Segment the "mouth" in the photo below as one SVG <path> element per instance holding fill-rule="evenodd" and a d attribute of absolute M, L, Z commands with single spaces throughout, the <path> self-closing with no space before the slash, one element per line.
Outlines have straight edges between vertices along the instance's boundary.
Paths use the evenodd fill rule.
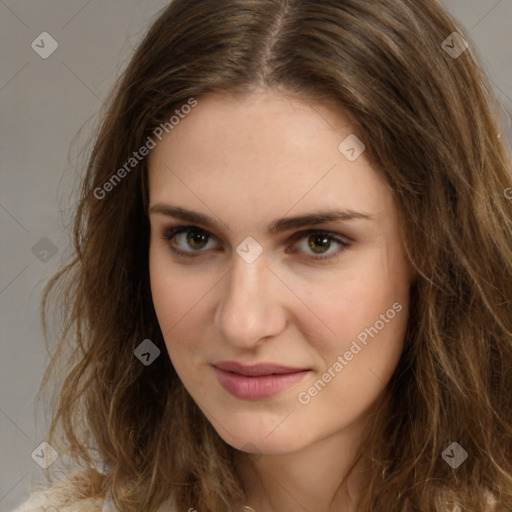
<path fill-rule="evenodd" d="M 311 370 L 307 368 L 290 367 L 268 363 L 263 363 L 255 365 L 244 365 L 240 363 L 231 361 L 216 363 L 212 365 L 219 383 L 224 389 L 237 398 L 250 401 L 261 400 L 276 395 L 292 386 L 304 378 Z"/>
<path fill-rule="evenodd" d="M 246 365 L 233 361 L 226 361 L 213 364 L 213 366 L 221 370 L 245 376 L 251 376 L 253 377 L 269 375 L 280 375 L 310 370 L 306 368 L 291 367 L 269 363 L 262 363 L 254 365 Z"/>

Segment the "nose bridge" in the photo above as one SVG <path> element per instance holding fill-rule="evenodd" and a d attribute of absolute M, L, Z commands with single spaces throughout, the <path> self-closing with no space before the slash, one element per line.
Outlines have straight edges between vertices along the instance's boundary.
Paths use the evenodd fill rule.
<path fill-rule="evenodd" d="M 265 337 L 276 333 L 281 324 L 276 306 L 277 294 L 273 287 L 278 286 L 278 281 L 266 265 L 266 260 L 262 255 L 250 264 L 236 253 L 229 277 L 217 306 L 216 317 L 216 324 L 225 339 L 234 344 L 248 346 Z"/>

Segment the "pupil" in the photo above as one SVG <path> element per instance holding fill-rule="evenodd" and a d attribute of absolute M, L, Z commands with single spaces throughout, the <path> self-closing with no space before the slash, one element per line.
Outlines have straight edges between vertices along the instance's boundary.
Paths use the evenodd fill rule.
<path fill-rule="evenodd" d="M 315 244 L 321 245 L 323 244 L 325 249 L 329 243 L 329 239 L 324 236 L 320 235 L 314 235 L 313 238 L 313 244 L 310 244 L 310 248 L 316 252 L 323 252 L 321 251 L 316 251 L 315 246 Z"/>
<path fill-rule="evenodd" d="M 205 239 L 204 238 L 204 235 L 200 233 L 196 232 L 190 232 L 189 237 L 188 235 L 187 240 L 189 243 L 192 239 L 193 243 L 191 244 L 194 246 L 195 243 L 199 243 L 197 244 L 201 245 L 201 238 Z"/>

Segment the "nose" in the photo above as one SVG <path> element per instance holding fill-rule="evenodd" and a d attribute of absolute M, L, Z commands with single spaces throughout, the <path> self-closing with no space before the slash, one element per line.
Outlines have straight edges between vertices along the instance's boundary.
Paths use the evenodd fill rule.
<path fill-rule="evenodd" d="M 278 335 L 284 328 L 286 324 L 286 315 L 283 301 L 286 287 L 267 266 L 264 253 L 255 261 L 249 264 L 236 254 L 228 277 L 224 282 L 220 298 L 215 315 L 215 324 L 224 339 L 232 345 L 241 348 L 253 348 L 271 337 Z"/>

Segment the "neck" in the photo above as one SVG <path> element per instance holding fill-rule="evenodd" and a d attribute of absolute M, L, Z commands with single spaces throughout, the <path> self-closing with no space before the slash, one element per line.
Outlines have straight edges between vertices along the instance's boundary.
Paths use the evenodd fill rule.
<path fill-rule="evenodd" d="M 257 512 L 294 512 L 301 509 L 319 512 L 341 511 L 346 512 L 355 512 L 358 497 L 365 483 L 365 468 L 361 459 L 354 464 L 356 451 L 360 444 L 362 426 L 360 422 L 349 426 L 343 430 L 296 451 L 277 455 L 262 455 L 255 460 L 250 456 L 237 456 L 236 466 L 246 493 L 246 500 L 242 505 L 247 505 Z"/>

